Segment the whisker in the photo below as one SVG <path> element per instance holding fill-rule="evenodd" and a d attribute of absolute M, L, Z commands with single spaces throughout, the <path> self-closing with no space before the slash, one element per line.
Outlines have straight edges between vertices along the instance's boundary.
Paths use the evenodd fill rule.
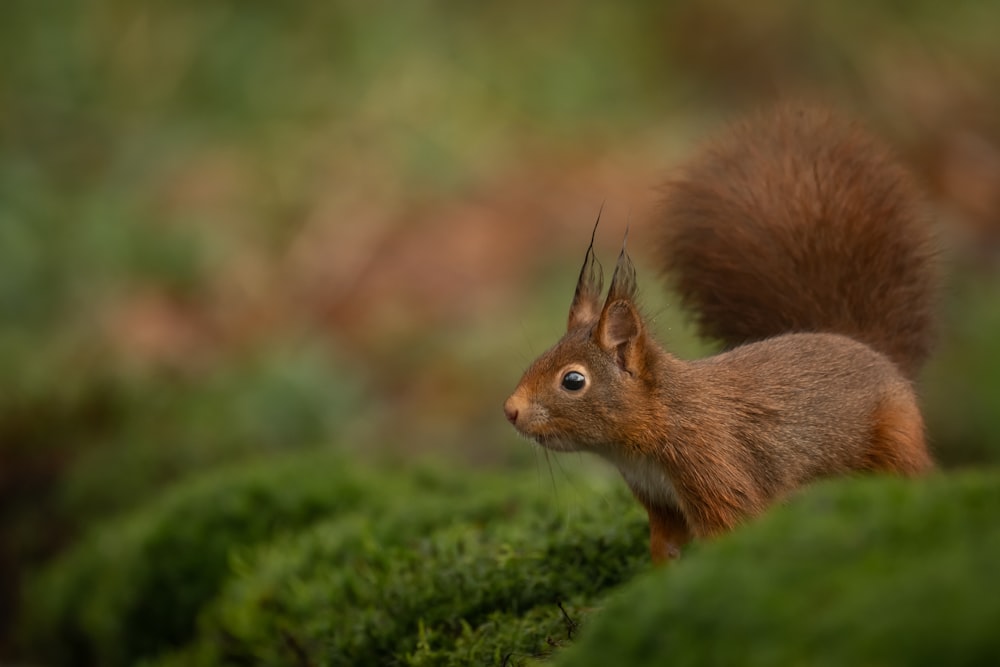
<path fill-rule="evenodd" d="M 548 449 L 543 449 L 546 461 L 548 466 L 551 484 L 552 484 L 553 494 L 557 505 L 561 504 L 559 496 L 558 488 L 556 484 L 554 474 Z"/>

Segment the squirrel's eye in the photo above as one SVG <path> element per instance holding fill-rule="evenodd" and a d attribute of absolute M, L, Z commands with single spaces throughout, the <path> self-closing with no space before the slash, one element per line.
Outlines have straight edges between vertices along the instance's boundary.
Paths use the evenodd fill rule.
<path fill-rule="evenodd" d="M 562 377 L 562 387 L 570 391 L 578 391 L 583 388 L 586 382 L 586 379 L 584 375 L 577 371 L 569 371 Z"/>

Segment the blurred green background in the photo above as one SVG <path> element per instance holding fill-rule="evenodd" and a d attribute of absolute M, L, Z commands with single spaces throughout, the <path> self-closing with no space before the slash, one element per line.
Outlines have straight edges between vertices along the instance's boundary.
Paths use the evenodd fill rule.
<path fill-rule="evenodd" d="M 723 120 L 779 96 L 817 96 L 860 116 L 894 145 L 925 186 L 940 232 L 946 269 L 940 347 L 922 382 L 933 450 L 945 466 L 982 465 L 1000 460 L 1000 73 L 1000 5 L 970 0 L 954 2 L 797 3 L 789 0 L 680 2 L 300 2 L 157 0 L 5 0 L 0 9 L 0 611 L 3 653 L 20 653 L 17 628 L 26 578 L 97 530 L 194 478 L 244 465 L 329 453 L 344 462 L 529 476 L 554 505 L 571 505 L 591 492 L 589 464 L 574 456 L 549 460 L 513 434 L 499 408 L 525 365 L 559 335 L 591 221 L 604 201 L 607 223 L 598 237 L 599 255 L 612 257 L 628 217 L 638 240 L 655 213 L 657 182 Z M 640 281 L 662 340 L 683 356 L 705 353 L 656 281 L 656 266 L 636 252 Z"/>

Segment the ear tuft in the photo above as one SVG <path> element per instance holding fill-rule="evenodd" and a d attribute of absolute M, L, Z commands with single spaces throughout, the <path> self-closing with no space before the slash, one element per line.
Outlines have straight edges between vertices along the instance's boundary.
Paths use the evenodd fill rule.
<path fill-rule="evenodd" d="M 635 268 L 626 251 L 626 246 L 628 231 L 626 230 L 622 248 L 617 261 L 606 302 L 605 307 L 615 301 L 624 300 L 634 301 L 636 296 L 637 288 Z"/>
<path fill-rule="evenodd" d="M 593 229 L 591 238 L 579 276 L 568 319 L 568 330 L 588 324 L 598 319 L 600 312 L 600 298 L 603 287 L 603 268 L 593 252 L 593 247 L 597 228 L 603 208 L 603 203 Z"/>
<path fill-rule="evenodd" d="M 642 319 L 635 302 L 637 287 L 635 269 L 625 249 L 628 231 L 625 237 L 612 279 L 610 288 L 595 333 L 596 342 L 606 351 L 615 353 L 619 366 L 630 373 L 634 374 L 642 371 L 644 336 Z"/>

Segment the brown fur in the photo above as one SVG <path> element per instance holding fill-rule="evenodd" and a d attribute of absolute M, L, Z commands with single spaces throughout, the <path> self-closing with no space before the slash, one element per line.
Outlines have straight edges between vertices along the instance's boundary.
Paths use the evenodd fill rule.
<path fill-rule="evenodd" d="M 934 277 L 931 242 L 906 177 L 874 140 L 823 111 L 784 108 L 739 126 L 695 161 L 683 176 L 670 182 L 664 212 L 665 260 L 686 303 L 695 308 L 702 330 L 727 342 L 732 349 L 707 359 L 685 362 L 664 351 L 650 335 L 635 303 L 635 272 L 626 253 L 620 255 L 605 303 L 600 302 L 600 277 L 589 248 L 573 301 L 566 336 L 532 364 L 505 405 L 505 414 L 520 432 L 550 449 L 593 451 L 615 464 L 650 517 L 650 550 L 655 562 L 673 558 L 690 538 L 722 534 L 808 482 L 832 475 L 872 471 L 916 475 L 933 468 L 911 380 L 929 351 Z"/>
<path fill-rule="evenodd" d="M 891 397 L 878 407 L 872 421 L 874 425 L 870 445 L 866 452 L 863 469 L 878 471 L 900 472 L 905 474 L 916 475 L 933 470 L 934 464 L 926 448 L 922 417 L 915 401 L 905 397 Z"/>
<path fill-rule="evenodd" d="M 855 125 L 821 109 L 788 105 L 734 125 L 665 186 L 661 248 L 662 264 L 686 304 L 694 313 L 703 334 L 731 346 L 795 331 L 833 331 L 861 340 L 889 356 L 912 379 L 929 354 L 933 337 L 933 310 L 936 275 L 931 261 L 936 251 L 922 213 L 921 200 L 904 170 L 893 161 L 887 149 Z"/>
<path fill-rule="evenodd" d="M 650 526 L 650 549 L 653 562 L 659 564 L 680 556 L 681 547 L 690 540 L 690 530 L 683 514 L 678 508 L 667 507 L 663 508 L 647 508 Z"/>

